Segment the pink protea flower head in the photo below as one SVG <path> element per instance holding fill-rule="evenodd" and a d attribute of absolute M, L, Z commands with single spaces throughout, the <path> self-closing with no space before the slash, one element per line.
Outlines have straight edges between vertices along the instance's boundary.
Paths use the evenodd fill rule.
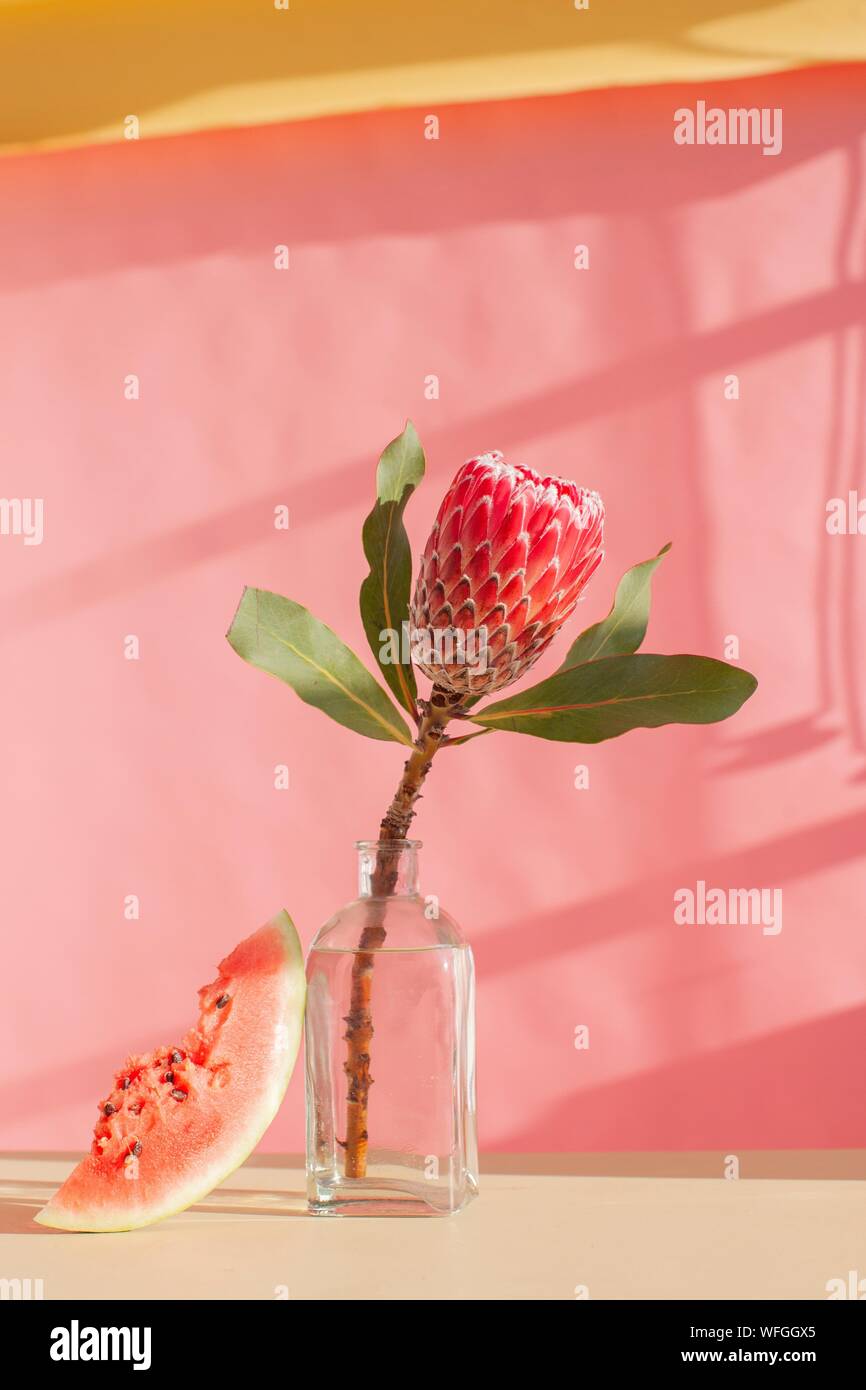
<path fill-rule="evenodd" d="M 469 460 L 459 469 L 443 501 L 424 552 L 411 609 L 411 623 L 415 660 L 432 680 L 455 693 L 486 694 L 513 683 L 530 669 L 574 610 L 586 584 L 602 560 L 604 510 L 600 495 L 559 477 L 541 477 L 530 468 L 505 463 L 501 452 L 495 451 Z"/>

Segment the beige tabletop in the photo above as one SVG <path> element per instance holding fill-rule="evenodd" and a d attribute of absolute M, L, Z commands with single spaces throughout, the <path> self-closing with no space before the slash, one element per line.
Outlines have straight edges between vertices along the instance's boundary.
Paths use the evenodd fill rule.
<path fill-rule="evenodd" d="M 866 1279 L 866 1188 L 863 1155 L 813 1162 L 789 1155 L 782 1169 L 839 1173 L 834 1177 L 657 1176 L 684 1171 L 719 1173 L 717 1156 L 614 1155 L 489 1158 L 479 1197 L 464 1213 L 445 1219 L 321 1218 L 306 1214 L 298 1159 L 256 1158 L 200 1206 L 151 1228 L 114 1236 L 56 1233 L 34 1224 L 31 1217 L 73 1165 L 71 1156 L 13 1155 L 0 1158 L 0 1279 L 30 1279 L 46 1299 L 91 1298 L 572 1300 L 589 1299 L 827 1299 L 829 1280 Z M 755 1156 L 753 1171 L 778 1171 L 777 1166 Z"/>

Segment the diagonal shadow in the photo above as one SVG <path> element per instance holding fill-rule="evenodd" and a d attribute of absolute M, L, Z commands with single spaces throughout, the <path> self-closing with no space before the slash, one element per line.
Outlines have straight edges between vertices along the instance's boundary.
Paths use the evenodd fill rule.
<path fill-rule="evenodd" d="M 187 1210 L 194 1213 L 217 1213 L 221 1216 L 264 1217 L 309 1216 L 305 1193 L 300 1190 L 274 1191 L 220 1187 Z M 13 1190 L 0 1192 L 0 1235 L 54 1236 L 66 1239 L 88 1234 L 54 1230 L 36 1223 L 33 1218 L 58 1189 L 59 1182 L 31 1181 L 22 1180 L 2 1186 Z"/>
<path fill-rule="evenodd" d="M 529 439 L 541 439 L 570 425 L 677 392 L 703 376 L 733 363 L 751 360 L 856 323 L 866 312 L 866 285 L 842 287 L 814 293 L 799 300 L 704 333 L 689 334 L 555 387 L 470 416 L 456 425 L 428 432 L 426 443 L 431 456 L 462 457 L 470 437 L 482 448 L 509 448 Z M 239 551 L 262 540 L 262 516 L 286 498 L 283 484 L 278 491 L 263 494 L 239 506 L 103 555 L 14 596 L 0 607 L 0 639 L 38 622 L 61 618 L 112 595 L 128 593 L 204 562 L 216 555 Z M 370 487 L 370 460 L 365 455 L 341 466 L 330 474 L 331 492 L 347 510 L 367 498 Z M 291 497 L 293 518 L 299 523 L 314 522 L 321 512 L 321 471 L 311 468 L 309 477 L 293 486 Z"/>
<path fill-rule="evenodd" d="M 699 1053 L 666 1066 L 639 1072 L 604 1085 L 578 1088 L 531 1119 L 495 1137 L 496 1147 L 521 1153 L 549 1148 L 552 1133 L 560 1150 L 621 1150 L 621 1115 L 629 1114 L 629 1149 L 719 1149 L 728 1154 L 739 1149 L 815 1148 L 815 1134 L 821 1134 L 824 1148 L 866 1148 L 866 1109 L 850 1100 L 866 1091 L 866 1006 L 860 1006 L 715 1051 Z M 866 1178 L 866 1153 L 860 1177 Z"/>
<path fill-rule="evenodd" d="M 862 581 L 858 583 L 862 556 L 859 535 L 836 538 L 843 544 L 839 602 L 839 632 L 842 698 L 852 748 L 855 754 L 861 756 L 866 752 L 866 726 L 863 703 L 863 653 L 860 628 L 863 594 Z M 864 453 L 866 447 L 866 331 L 862 323 L 858 326 L 856 352 L 856 378 L 854 406 L 854 428 L 851 449 L 849 475 L 844 495 L 853 492 L 861 499 L 864 495 Z"/>
<path fill-rule="evenodd" d="M 724 775 L 765 766 L 809 753 L 840 737 L 840 728 L 820 725 L 820 715 L 810 714 L 735 740 L 730 747 L 730 758 L 718 766 L 717 771 Z"/>
<path fill-rule="evenodd" d="M 40 0 L 40 4 L 14 2 L 0 6 L 0 40 L 6 61 L 2 121 L 5 140 L 47 139 L 115 125 L 134 94 L 140 114 L 226 87 L 331 77 L 344 72 L 361 76 L 391 68 L 521 56 L 531 77 L 534 53 L 549 50 L 581 52 L 612 45 L 678 49 L 695 20 L 693 0 L 667 0 L 663 7 L 648 7 L 639 0 L 618 0 L 617 5 L 593 7 L 592 16 L 576 17 L 565 7 L 505 3 L 501 0 L 441 0 L 433 7 L 367 3 L 362 24 L 352 0 L 320 0 L 275 17 L 273 5 L 252 8 L 245 0 L 225 0 L 209 7 L 205 31 L 196 0 L 152 0 L 144 13 L 133 7 L 86 4 L 83 15 L 65 0 Z M 702 0 L 700 21 L 722 20 L 754 9 L 756 0 Z M 84 80 L 82 75 L 96 73 L 99 80 Z"/>
<path fill-rule="evenodd" d="M 855 754 L 866 751 L 860 688 L 859 665 L 861 658 L 857 637 L 856 566 L 860 551 L 849 536 L 830 538 L 824 531 L 818 550 L 815 584 L 816 632 L 819 681 L 819 714 L 834 709 L 837 678 L 847 729 Z M 852 347 L 849 328 L 840 327 L 833 334 L 831 375 L 832 399 L 825 469 L 823 502 L 859 488 L 864 447 L 863 417 L 866 400 L 866 338 L 858 322 L 858 340 L 853 349 L 857 359 L 857 374 L 852 401 L 850 382 Z M 834 270 L 838 286 L 855 295 L 864 285 L 862 262 L 862 227 L 859 243 L 856 238 L 858 215 L 863 209 L 863 161 L 859 142 L 853 141 L 845 148 L 845 190 L 834 258 Z M 854 431 L 849 451 L 847 444 L 848 417 L 853 415 Z M 845 463 L 846 452 L 850 459 L 847 481 Z M 855 270 L 852 265 L 859 252 L 860 266 Z"/>
<path fill-rule="evenodd" d="M 866 108 L 860 99 L 864 68 L 857 64 L 724 81 L 612 89 L 449 107 L 448 138 L 419 158 L 419 111 L 384 111 L 249 129 L 237 129 L 20 157 L 0 163 L 4 202 L 4 255 L 0 264 L 0 286 L 17 294 L 28 287 L 117 272 L 232 256 L 260 266 L 278 227 L 300 269 L 309 248 L 401 236 L 441 239 L 445 234 L 506 223 L 639 215 L 715 201 L 781 177 L 859 137 L 866 126 Z M 764 159 L 758 149 L 718 148 L 714 160 L 704 160 L 700 147 L 675 146 L 672 136 L 674 111 L 699 99 L 722 106 L 783 107 L 786 137 L 781 158 Z M 61 244 L 49 232 L 58 222 L 65 229 Z"/>
<path fill-rule="evenodd" d="M 482 977 L 501 975 L 584 948 L 588 944 L 652 925 L 673 926 L 673 887 L 693 883 L 700 879 L 745 885 L 791 882 L 864 855 L 866 851 L 866 810 L 805 827 L 734 852 L 673 865 L 665 873 L 528 920 L 524 918 L 478 936 L 473 948 Z"/>

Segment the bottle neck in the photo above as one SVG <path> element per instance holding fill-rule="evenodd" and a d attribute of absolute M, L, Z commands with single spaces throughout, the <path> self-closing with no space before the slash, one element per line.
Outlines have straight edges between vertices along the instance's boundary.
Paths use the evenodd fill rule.
<path fill-rule="evenodd" d="M 409 897 L 418 895 L 418 852 L 421 847 L 421 841 L 405 840 L 357 842 L 359 876 L 359 896 L 363 898 Z"/>

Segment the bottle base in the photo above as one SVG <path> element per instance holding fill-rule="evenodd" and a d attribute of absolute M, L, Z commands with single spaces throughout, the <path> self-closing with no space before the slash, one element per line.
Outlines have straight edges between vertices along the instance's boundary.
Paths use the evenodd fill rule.
<path fill-rule="evenodd" d="M 459 1193 L 452 1193 L 446 1190 L 433 1194 L 425 1193 L 421 1184 L 395 1181 L 367 1182 L 344 1181 L 326 1186 L 312 1179 L 308 1182 L 307 1201 L 308 1212 L 316 1216 L 429 1217 L 448 1217 L 462 1211 L 478 1193 L 477 1182 L 469 1177 Z"/>

